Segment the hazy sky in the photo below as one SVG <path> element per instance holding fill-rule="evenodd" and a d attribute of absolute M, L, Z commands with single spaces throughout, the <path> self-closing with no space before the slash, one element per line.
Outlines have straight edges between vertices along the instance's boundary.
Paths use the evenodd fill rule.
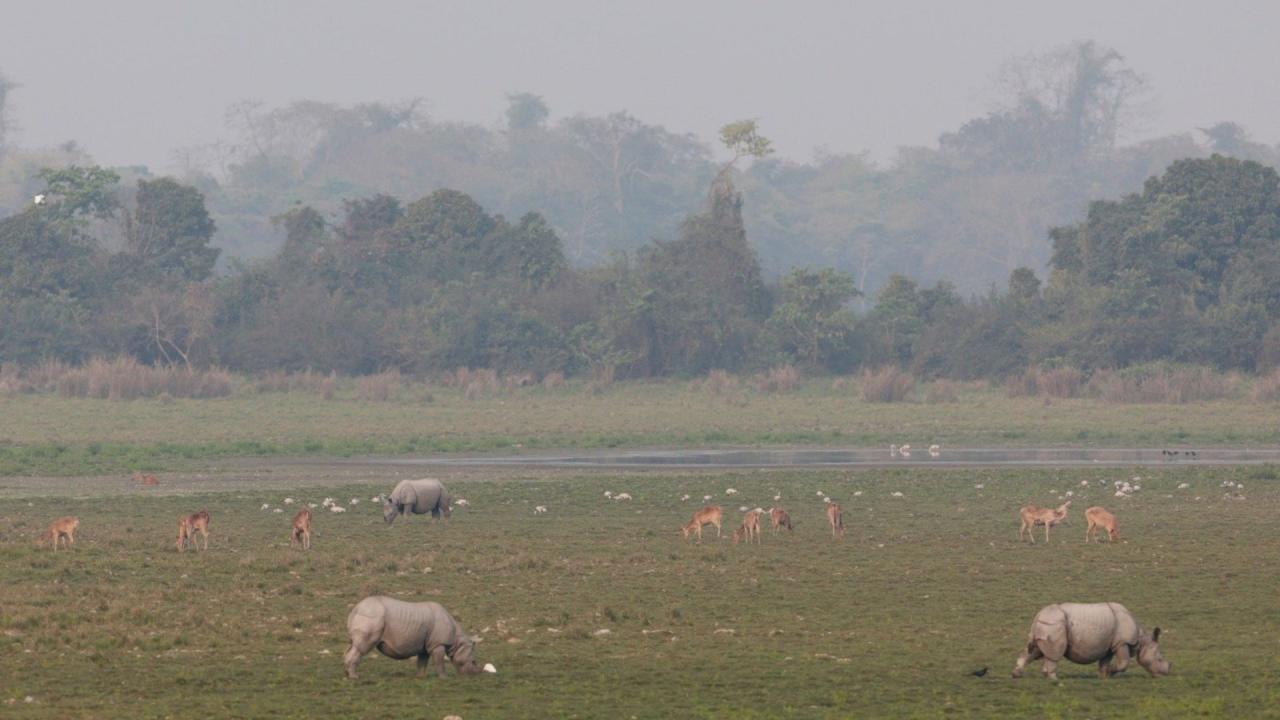
<path fill-rule="evenodd" d="M 248 98 L 279 105 L 300 98 L 344 102 L 425 98 L 432 116 L 497 124 L 510 91 L 542 94 L 556 117 L 624 109 L 649 122 L 712 139 L 717 126 L 734 119 L 756 116 L 783 155 L 804 160 L 819 146 L 835 151 L 869 150 L 878 158 L 889 158 L 897 146 L 926 144 L 993 106 L 993 75 L 1003 60 L 1081 39 L 1095 39 L 1122 52 L 1132 67 L 1147 75 L 1156 93 L 1147 135 L 1181 131 L 1227 119 L 1244 124 L 1260 142 L 1280 142 L 1280 53 L 1275 36 L 1280 7 L 1275 1 L 1210 3 L 1096 0 L 945 2 L 810 2 L 542 0 L 538 2 L 317 1 L 155 1 L 67 2 L 34 0 L 0 6 L 0 71 L 23 86 L 11 97 L 18 144 L 39 147 L 75 138 L 103 164 L 147 164 L 159 171 L 170 165 L 174 149 L 228 136 L 223 119 L 228 104 Z"/>

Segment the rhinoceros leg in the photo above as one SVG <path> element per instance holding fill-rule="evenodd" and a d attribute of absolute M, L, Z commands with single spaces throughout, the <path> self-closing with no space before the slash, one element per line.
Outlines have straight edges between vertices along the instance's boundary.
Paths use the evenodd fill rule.
<path fill-rule="evenodd" d="M 373 647 L 373 643 L 364 643 L 354 638 L 351 645 L 344 655 L 344 665 L 346 676 L 351 679 L 357 678 L 356 670 L 356 666 L 363 655 L 370 651 Z"/>
<path fill-rule="evenodd" d="M 344 666 L 347 677 L 353 679 L 357 677 L 356 666 L 360 659 L 378 644 L 381 633 L 381 626 L 379 623 L 376 627 L 368 628 L 358 628 L 349 630 L 350 634 L 351 645 L 344 655 Z"/>
<path fill-rule="evenodd" d="M 1028 663 L 1040 659 L 1043 655 L 1035 641 L 1029 641 L 1023 652 L 1019 656 L 1012 674 L 1012 678 L 1021 678 L 1024 670 Z"/>
<path fill-rule="evenodd" d="M 1038 638 L 1033 641 L 1036 645 L 1039 654 L 1043 657 L 1042 670 L 1046 678 L 1057 681 L 1056 668 L 1058 663 L 1063 658 L 1066 648 L 1066 637 L 1059 639 L 1051 636 Z"/>
<path fill-rule="evenodd" d="M 431 657 L 435 664 L 436 668 L 436 673 L 439 678 L 444 678 L 447 676 L 445 663 L 446 653 L 444 646 L 437 646 L 431 653 Z"/>
<path fill-rule="evenodd" d="M 1113 677 L 1125 671 L 1130 661 L 1130 654 L 1128 646 L 1122 645 L 1115 653 L 1113 662 L 1108 671 L 1108 677 Z"/>
<path fill-rule="evenodd" d="M 421 678 L 426 676 L 429 666 L 430 656 L 424 652 L 417 656 L 417 670 L 416 677 Z"/>

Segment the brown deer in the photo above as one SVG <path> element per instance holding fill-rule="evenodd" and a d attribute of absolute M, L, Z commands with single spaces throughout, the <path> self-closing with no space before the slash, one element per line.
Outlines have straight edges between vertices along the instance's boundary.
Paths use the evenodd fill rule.
<path fill-rule="evenodd" d="M 1035 526 L 1044 525 L 1046 534 L 1045 541 L 1049 542 L 1049 530 L 1051 526 L 1061 523 L 1066 518 L 1068 509 L 1072 502 L 1069 500 L 1055 509 L 1042 508 L 1032 505 L 1025 506 L 1020 509 L 1021 525 L 1019 533 L 1019 540 L 1021 540 L 1025 531 L 1028 538 L 1034 544 L 1033 530 Z"/>
<path fill-rule="evenodd" d="M 769 511 L 770 518 L 773 531 L 776 535 L 780 527 L 784 527 L 790 532 L 794 531 L 791 519 L 788 513 L 782 508 L 773 507 Z"/>
<path fill-rule="evenodd" d="M 177 547 L 179 552 L 183 552 L 188 541 L 194 549 L 200 549 L 194 534 L 198 531 L 202 534 L 204 541 L 204 549 L 208 550 L 208 538 L 209 532 L 208 528 L 210 516 L 206 509 L 198 512 L 180 517 L 178 526 Z"/>
<path fill-rule="evenodd" d="M 44 533 L 38 538 L 37 542 L 42 543 L 52 541 L 52 550 L 56 552 L 60 539 L 65 538 L 67 549 L 75 543 L 75 535 L 80 522 L 75 516 L 64 516 L 52 522 Z"/>
<path fill-rule="evenodd" d="M 714 505 L 708 505 L 695 512 L 690 522 L 682 527 L 683 538 L 688 539 L 690 533 L 696 533 L 697 539 L 701 543 L 702 533 L 702 527 L 707 524 L 713 524 L 717 530 L 717 537 L 721 537 L 722 510 L 720 506 Z"/>
<path fill-rule="evenodd" d="M 834 537 L 843 537 L 845 533 L 845 527 L 843 522 L 841 506 L 838 503 L 832 502 L 827 505 L 826 514 Z"/>
<path fill-rule="evenodd" d="M 1089 542 L 1091 533 L 1096 542 L 1098 538 L 1098 529 L 1106 530 L 1110 542 L 1114 542 L 1120 539 L 1116 517 L 1101 506 L 1094 506 L 1086 509 L 1085 516 L 1088 524 L 1085 542 Z"/>
<path fill-rule="evenodd" d="M 134 483 L 139 485 L 154 486 L 159 485 L 158 478 L 153 474 L 143 474 L 140 472 L 134 472 L 132 478 Z"/>
<path fill-rule="evenodd" d="M 290 541 L 290 546 L 293 547 L 295 543 L 299 545 L 305 550 L 309 550 L 311 545 L 311 527 L 312 513 L 309 508 L 304 507 L 293 517 Z"/>
<path fill-rule="evenodd" d="M 733 532 L 733 543 L 736 544 L 744 538 L 749 544 L 754 540 L 757 544 L 761 544 L 761 537 L 760 519 L 764 511 L 760 509 L 756 509 L 745 512 L 741 526 Z"/>

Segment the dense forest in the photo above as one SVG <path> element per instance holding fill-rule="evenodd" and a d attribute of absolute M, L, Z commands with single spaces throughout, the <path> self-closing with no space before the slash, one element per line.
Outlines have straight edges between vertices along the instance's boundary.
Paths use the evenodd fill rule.
<path fill-rule="evenodd" d="M 417 375 L 458 368 L 650 377 L 762 368 L 789 363 L 825 373 L 894 365 L 922 377 L 1006 378 L 1030 366 L 1114 369 L 1158 361 L 1253 371 L 1280 365 L 1280 228 L 1279 149 L 1255 143 L 1234 123 L 1125 146 L 1120 141 L 1145 84 L 1115 52 L 1087 42 L 1008 68 L 1008 103 L 924 148 L 907 148 L 886 168 L 857 155 L 824 155 L 806 164 L 777 160 L 752 120 L 726 125 L 719 149 L 619 112 L 605 117 L 574 116 L 551 124 L 549 108 L 534 94 L 512 95 L 503 128 L 432 121 L 414 103 L 344 107 L 307 102 L 273 110 L 246 103 L 228 113 L 237 139 L 190 151 L 178 177 L 155 177 L 145 168 L 102 168 L 75 143 L 40 151 L 6 145 L 2 108 L 12 84 L 0 77 L 0 361 L 19 364 L 123 355 L 156 364 L 255 371 L 310 368 L 357 374 L 392 368 Z"/>

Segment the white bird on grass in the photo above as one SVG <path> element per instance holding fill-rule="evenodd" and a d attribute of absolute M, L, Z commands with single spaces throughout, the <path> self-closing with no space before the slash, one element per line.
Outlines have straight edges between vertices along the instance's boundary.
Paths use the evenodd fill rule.
<path fill-rule="evenodd" d="M 336 513 L 345 513 L 347 508 L 337 505 L 331 505 L 329 508 L 331 512 Z"/>
<path fill-rule="evenodd" d="M 36 205 L 41 205 L 45 204 L 46 200 L 46 194 L 38 194 L 33 197 L 33 203 Z"/>
<path fill-rule="evenodd" d="M 633 499 L 631 495 L 625 492 L 623 493 L 619 493 L 612 498 L 616 501 L 630 501 Z"/>
<path fill-rule="evenodd" d="M 268 510 L 270 509 L 270 505 L 268 503 L 264 503 L 261 507 L 261 510 Z"/>
<path fill-rule="evenodd" d="M 547 512 L 547 507 L 539 505 L 534 508 L 535 514 L 541 514 Z"/>

